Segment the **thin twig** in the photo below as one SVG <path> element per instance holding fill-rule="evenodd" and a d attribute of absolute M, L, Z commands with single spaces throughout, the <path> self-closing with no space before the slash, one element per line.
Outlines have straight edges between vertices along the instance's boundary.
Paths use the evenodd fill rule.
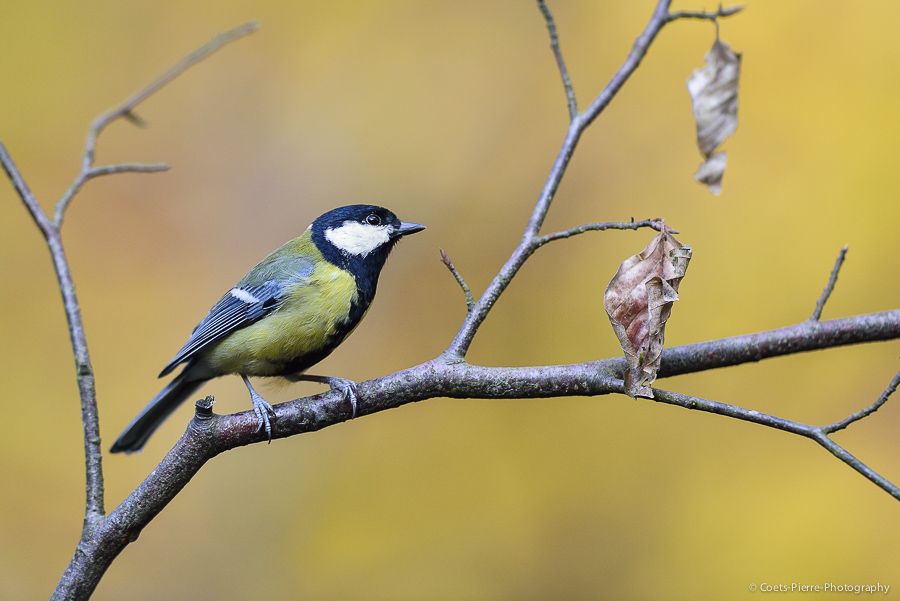
<path fill-rule="evenodd" d="M 74 195 L 87 178 L 87 174 L 92 170 L 98 136 L 108 124 L 119 118 L 125 118 L 139 126 L 145 123 L 134 113 L 134 109 L 142 102 L 189 68 L 201 61 L 229 42 L 236 40 L 257 30 L 259 26 L 257 22 L 250 22 L 218 35 L 205 45 L 185 57 L 153 82 L 135 94 L 120 105 L 96 118 L 89 129 L 82 157 L 82 164 L 80 174 L 56 205 L 53 221 L 58 228 L 61 224 L 66 210 Z"/>
<path fill-rule="evenodd" d="M 635 230 L 646 227 L 661 231 L 663 226 L 663 220 L 660 218 L 653 218 L 640 221 L 622 222 L 615 222 L 593 223 L 585 224 L 565 230 L 537 237 L 533 239 L 533 245 L 535 249 L 539 248 L 547 243 L 568 238 L 577 235 L 592 231 L 617 230 Z M 678 231 L 665 225 L 667 231 L 674 234 L 680 233 Z"/>
<path fill-rule="evenodd" d="M 537 0 L 538 6 L 544 17 L 551 41 L 551 47 L 559 70 L 561 75 L 566 95 L 570 119 L 574 119 L 578 113 L 577 104 L 573 88 L 561 51 L 558 38 L 558 34 L 554 19 L 544 0 Z"/>
<path fill-rule="evenodd" d="M 887 492 L 896 499 L 900 500 L 900 489 L 894 484 L 867 466 L 846 450 L 823 433 L 817 432 L 811 437 L 835 456 L 881 488 Z"/>
<path fill-rule="evenodd" d="M 4 145 L 0 141 L 0 162 L 13 186 L 32 218 L 43 234 L 47 239 L 52 233 L 53 226 L 31 191 Z"/>
<path fill-rule="evenodd" d="M 745 421 L 786 431 L 812 439 L 827 449 L 839 459 L 854 469 L 898 500 L 900 500 L 900 488 L 886 479 L 856 458 L 837 443 L 830 439 L 821 428 L 777 417 L 767 414 L 705 399 L 654 388 L 654 400 L 661 402 L 732 417 Z"/>
<path fill-rule="evenodd" d="M 733 7 L 724 8 L 720 7 L 716 12 L 696 11 L 678 11 L 669 13 L 669 21 L 674 21 L 680 19 L 688 18 L 703 19 L 715 21 L 721 17 L 726 17 L 734 15 L 742 11 L 746 7 L 742 5 L 732 6 Z"/>
<path fill-rule="evenodd" d="M 82 170 L 75 178 L 56 205 L 52 222 L 54 227 L 60 229 L 65 211 L 71 201 L 87 181 L 96 177 L 112 174 L 128 172 L 139 173 L 151 173 L 165 171 L 170 168 L 167 164 L 161 163 L 144 164 L 140 163 L 107 164 L 96 168 L 88 166 L 88 170 Z"/>
<path fill-rule="evenodd" d="M 130 172 L 135 173 L 155 173 L 170 170 L 170 165 L 163 163 L 123 163 L 119 164 L 113 164 L 94 167 L 88 172 L 86 177 L 89 179 L 100 176 L 118 173 Z"/>
<path fill-rule="evenodd" d="M 842 420 L 820 428 L 823 434 L 830 434 L 839 431 L 877 411 L 883 405 L 884 405 L 900 384 L 900 372 L 898 372 L 888 386 L 882 393 L 877 400 L 865 408 L 852 414 L 846 418 Z"/>
<path fill-rule="evenodd" d="M 825 305 L 834 289 L 838 276 L 840 270 L 845 259 L 849 247 L 845 245 L 841 250 L 836 260 L 833 268 L 831 272 L 829 280 L 822 294 L 818 300 L 814 311 L 810 319 L 812 321 L 818 321 L 820 318 Z"/>
<path fill-rule="evenodd" d="M 97 409 L 95 383 L 75 289 L 58 228 L 50 221 L 31 191 L 5 147 L 0 142 L 0 160 L 12 184 L 45 238 L 54 264 L 68 322 L 76 370 L 76 377 L 80 393 L 84 440 L 86 475 L 86 512 L 83 531 L 88 532 L 104 513 L 104 489 L 102 469 L 102 454 L 100 448 L 99 421 Z"/>
<path fill-rule="evenodd" d="M 439 249 L 442 261 L 454 277 L 464 293 L 468 314 L 472 311 L 475 305 L 474 299 L 468 286 L 461 275 L 457 270 L 443 249 Z"/>
<path fill-rule="evenodd" d="M 94 139 L 107 124 L 120 117 L 127 116 L 132 120 L 138 117 L 132 112 L 143 101 L 180 75 L 190 67 L 200 62 L 226 44 L 256 31 L 259 27 L 258 22 L 248 22 L 218 35 L 204 45 L 182 59 L 162 75 L 117 107 L 99 116 L 94 122 L 91 129 L 94 133 Z M 88 149 L 93 152 L 93 145 Z"/>

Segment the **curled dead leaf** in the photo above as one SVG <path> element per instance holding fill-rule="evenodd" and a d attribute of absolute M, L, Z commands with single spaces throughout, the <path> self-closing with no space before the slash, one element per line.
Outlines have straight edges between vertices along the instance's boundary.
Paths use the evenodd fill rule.
<path fill-rule="evenodd" d="M 724 151 L 719 153 L 713 153 L 705 162 L 701 164 L 694 176 L 695 180 L 706 185 L 713 194 L 718 195 L 721 190 L 721 181 L 725 170 L 727 157 Z"/>
<path fill-rule="evenodd" d="M 703 68 L 695 70 L 688 80 L 687 85 L 692 101 L 693 114 L 696 122 L 698 148 L 707 160 L 700 168 L 695 176 L 696 180 L 708 185 L 713 194 L 718 194 L 721 188 L 721 181 L 725 166 L 724 154 L 714 154 L 715 150 L 726 138 L 734 133 L 737 123 L 738 89 L 741 61 L 741 53 L 736 53 L 725 43 L 720 41 L 718 37 L 705 58 L 706 64 Z"/>
<path fill-rule="evenodd" d="M 670 316 L 672 305 L 678 298 L 678 287 L 685 274 L 692 252 L 690 246 L 679 243 L 664 225 L 662 230 L 640 253 L 625 260 L 606 288 L 604 295 L 604 307 L 626 357 L 628 367 L 625 374 L 626 393 L 633 398 L 638 396 L 654 398 L 650 386 L 657 377 L 664 341 L 665 325 Z"/>

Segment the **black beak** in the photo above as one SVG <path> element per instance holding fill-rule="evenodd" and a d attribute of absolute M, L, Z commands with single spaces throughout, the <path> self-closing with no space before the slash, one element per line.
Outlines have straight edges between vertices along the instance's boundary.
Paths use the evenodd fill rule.
<path fill-rule="evenodd" d="M 407 222 L 401 222 L 400 227 L 396 230 L 395 230 L 391 236 L 393 238 L 399 238 L 399 237 L 419 232 L 427 228 L 425 226 L 417 223 Z"/>

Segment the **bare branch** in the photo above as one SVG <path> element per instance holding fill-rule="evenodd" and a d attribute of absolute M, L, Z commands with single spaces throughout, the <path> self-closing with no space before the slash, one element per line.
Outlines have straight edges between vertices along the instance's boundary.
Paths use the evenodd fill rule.
<path fill-rule="evenodd" d="M 52 225 L 22 176 L 12 158 L 9 154 L 4 145 L 0 141 L 0 161 L 13 186 L 26 208 L 41 231 L 46 238 L 52 235 Z"/>
<path fill-rule="evenodd" d="M 727 416 L 793 433 L 812 439 L 827 449 L 839 459 L 857 471 L 896 499 L 900 501 L 900 489 L 895 485 L 867 466 L 826 435 L 822 428 L 800 423 L 759 412 L 687 395 L 662 390 L 654 388 L 654 400 L 665 403 Z"/>
<path fill-rule="evenodd" d="M 661 231 L 663 226 L 663 220 L 659 218 L 655 218 L 634 222 L 615 222 L 593 223 L 586 224 L 565 230 L 534 238 L 533 243 L 535 250 L 548 243 L 558 240 L 566 239 L 570 237 L 592 231 L 617 230 L 635 230 L 646 227 Z M 666 230 L 674 234 L 679 233 L 678 231 L 666 226 Z"/>
<path fill-rule="evenodd" d="M 113 545 L 107 545 L 98 534 L 101 530 L 111 528 L 120 535 L 115 522 L 104 517 L 104 489 L 95 381 L 74 284 L 60 235 L 60 230 L 65 210 L 85 182 L 95 177 L 122 172 L 155 172 L 167 169 L 167 165 L 130 163 L 93 167 L 93 159 L 97 136 L 109 122 L 118 117 L 136 118 L 132 110 L 135 106 L 189 67 L 204 58 L 224 44 L 256 29 L 256 24 L 248 24 L 221 35 L 183 60 L 156 81 L 120 106 L 96 119 L 89 130 L 82 159 L 81 171 L 57 203 L 52 221 L 40 206 L 5 147 L 0 142 L 0 161 L 14 188 L 46 239 L 57 276 L 67 318 L 76 367 L 76 377 L 80 393 L 84 440 L 86 475 L 86 508 L 81 541 L 54 594 L 54 598 L 88 598 L 109 564 L 101 562 L 94 565 L 91 559 L 99 547 L 113 549 L 109 562 L 120 552 Z"/>
<path fill-rule="evenodd" d="M 155 173 L 170 170 L 170 165 L 163 163 L 152 163 L 148 164 L 142 163 L 122 163 L 120 164 L 113 164 L 94 167 L 87 173 L 86 178 L 91 179 L 95 177 L 112 174 L 129 172 L 136 173 Z"/>
<path fill-rule="evenodd" d="M 102 456 L 100 448 L 99 422 L 93 373 L 74 285 L 58 229 L 49 219 L 30 190 L 4 146 L 0 142 L 0 160 L 14 187 L 46 240 L 56 272 L 67 318 L 75 362 L 77 381 L 81 398 L 82 418 L 84 429 L 84 444 L 86 460 L 86 511 L 84 530 L 88 531 L 104 512 L 104 490 L 102 470 Z"/>
<path fill-rule="evenodd" d="M 444 355 L 464 358 L 478 329 L 500 296 L 521 267 L 534 251 L 534 240 L 538 234 L 579 140 L 584 131 L 608 104 L 629 77 L 637 68 L 650 45 L 662 28 L 668 21 L 668 10 L 671 0 L 660 0 L 645 30 L 637 39 L 632 50 L 621 67 L 587 110 L 571 119 L 564 141 L 524 232 L 520 243 L 478 300 L 473 310 L 467 316 Z"/>
<path fill-rule="evenodd" d="M 638 67 L 661 29 L 670 21 L 668 10 L 672 0 L 659 0 L 652 16 L 645 29 L 636 40 L 628 56 L 606 86 L 592 103 L 580 116 L 584 121 L 585 129 L 605 108 L 631 75 Z"/>
<path fill-rule="evenodd" d="M 667 377 L 735 365 L 824 348 L 900 338 L 900 309 L 896 310 L 818 322 L 806 321 L 780 329 L 673 347 L 664 350 L 659 377 Z M 619 367 L 624 371 L 626 362 L 623 356 Z"/>
<path fill-rule="evenodd" d="M 115 119 L 124 118 L 142 127 L 145 123 L 133 110 L 142 102 L 189 68 L 201 61 L 229 42 L 236 40 L 257 30 L 259 26 L 256 22 L 250 22 L 218 35 L 205 45 L 185 57 L 161 76 L 120 105 L 96 118 L 89 129 L 83 153 L 80 173 L 67 191 L 57 203 L 54 213 L 53 222 L 57 228 L 61 226 L 66 209 L 74 196 L 86 180 L 93 176 L 87 175 L 92 171 L 97 139 L 105 127 Z"/>
<path fill-rule="evenodd" d="M 99 134 L 109 123 L 118 118 L 125 117 L 142 125 L 143 121 L 132 112 L 143 101 L 180 75 L 190 67 L 200 62 L 226 44 L 256 31 L 260 26 L 255 22 L 249 22 L 218 35 L 206 44 L 185 57 L 154 81 L 117 107 L 100 116 L 94 121 L 85 154 L 92 161 L 94 147 L 93 143 Z"/>
<path fill-rule="evenodd" d="M 843 420 L 834 423 L 821 428 L 822 433 L 827 435 L 841 430 L 847 427 L 851 424 L 862 419 L 875 412 L 883 405 L 896 390 L 900 382 L 900 372 L 898 372 L 890 383 L 877 400 L 865 408 L 852 414 Z"/>
<path fill-rule="evenodd" d="M 812 321 L 818 321 L 820 318 L 825 305 L 833 290 L 837 281 L 838 275 L 846 256 L 849 247 L 845 245 L 841 250 L 832 270 L 829 280 L 822 294 L 817 302 L 816 307 L 810 319 Z"/>
<path fill-rule="evenodd" d="M 130 163 L 105 165 L 97 167 L 88 167 L 88 170 L 80 172 L 56 205 L 52 222 L 54 227 L 60 229 L 65 211 L 74 197 L 88 180 L 101 176 L 118 173 L 130 172 L 139 173 L 151 173 L 165 171 L 171 168 L 166 164 L 161 163 L 149 164 Z"/>
<path fill-rule="evenodd" d="M 818 430 L 812 438 L 835 456 L 881 488 L 887 492 L 896 499 L 900 500 L 900 491 L 898 487 L 860 461 L 837 443 L 830 439 L 821 429 L 816 429 Z"/>
<path fill-rule="evenodd" d="M 551 47 L 559 70 L 561 75 L 566 95 L 570 119 L 574 119 L 578 113 L 577 105 L 572 84 L 569 77 L 566 66 L 561 53 L 556 26 L 552 15 L 544 0 L 537 0 L 538 6 L 544 17 L 551 41 Z"/>
<path fill-rule="evenodd" d="M 464 293 L 467 307 L 467 313 L 471 313 L 475 305 L 474 299 L 468 286 L 451 261 L 443 249 L 439 249 L 440 251 L 442 261 L 454 277 Z"/>
<path fill-rule="evenodd" d="M 715 21 L 721 17 L 726 17 L 734 15 L 742 11 L 746 7 L 742 5 L 733 6 L 725 8 L 720 7 L 716 12 L 696 11 L 678 11 L 669 13 L 668 19 L 670 22 L 675 20 L 688 18 L 699 19 L 703 19 Z"/>
<path fill-rule="evenodd" d="M 672 0 L 659 0 L 651 18 L 644 30 L 637 38 L 628 56 L 606 86 L 584 112 L 572 116 L 564 141 L 525 229 L 520 243 L 470 311 L 445 353 L 449 357 L 464 358 L 479 327 L 518 271 L 535 250 L 535 243 L 552 201 L 565 173 L 570 159 L 582 134 L 608 105 L 639 65 L 662 28 L 671 21 L 681 18 L 696 17 L 704 13 L 674 13 L 675 18 L 668 12 Z M 555 54 L 560 50 L 554 22 L 543 0 L 537 0 L 547 24 Z M 727 16 L 738 13 L 741 8 L 729 8 L 716 11 L 715 16 Z M 557 53 L 557 61 L 565 75 L 561 53 Z M 567 95 L 571 86 L 569 81 Z"/>

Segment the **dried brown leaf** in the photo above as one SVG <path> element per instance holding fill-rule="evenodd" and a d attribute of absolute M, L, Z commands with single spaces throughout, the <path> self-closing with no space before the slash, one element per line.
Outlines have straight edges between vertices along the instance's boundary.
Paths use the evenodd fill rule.
<path fill-rule="evenodd" d="M 718 195 L 721 190 L 721 182 L 726 166 L 726 153 L 721 152 L 719 153 L 713 153 L 705 162 L 701 164 L 694 176 L 695 180 L 706 185 L 713 194 Z"/>
<path fill-rule="evenodd" d="M 705 58 L 706 64 L 703 68 L 695 70 L 686 83 L 692 99 L 693 114 L 696 122 L 698 148 L 707 160 L 695 176 L 697 180 L 708 185 L 713 193 L 718 194 L 724 169 L 724 154 L 720 159 L 713 154 L 716 149 L 726 138 L 734 133 L 737 123 L 738 90 L 741 61 L 741 54 L 734 51 L 717 37 L 715 42 Z M 713 171 L 715 175 L 700 175 L 705 171 Z"/>
<path fill-rule="evenodd" d="M 628 365 L 625 376 L 626 393 L 630 396 L 654 398 L 650 386 L 655 379 L 659 368 L 664 341 L 665 325 L 671 313 L 672 304 L 678 299 L 678 288 L 681 280 L 684 276 L 691 257 L 691 247 L 678 242 L 664 226 L 663 231 L 653 238 L 642 252 L 625 260 L 607 287 L 604 296 L 604 307 L 625 354 Z"/>

